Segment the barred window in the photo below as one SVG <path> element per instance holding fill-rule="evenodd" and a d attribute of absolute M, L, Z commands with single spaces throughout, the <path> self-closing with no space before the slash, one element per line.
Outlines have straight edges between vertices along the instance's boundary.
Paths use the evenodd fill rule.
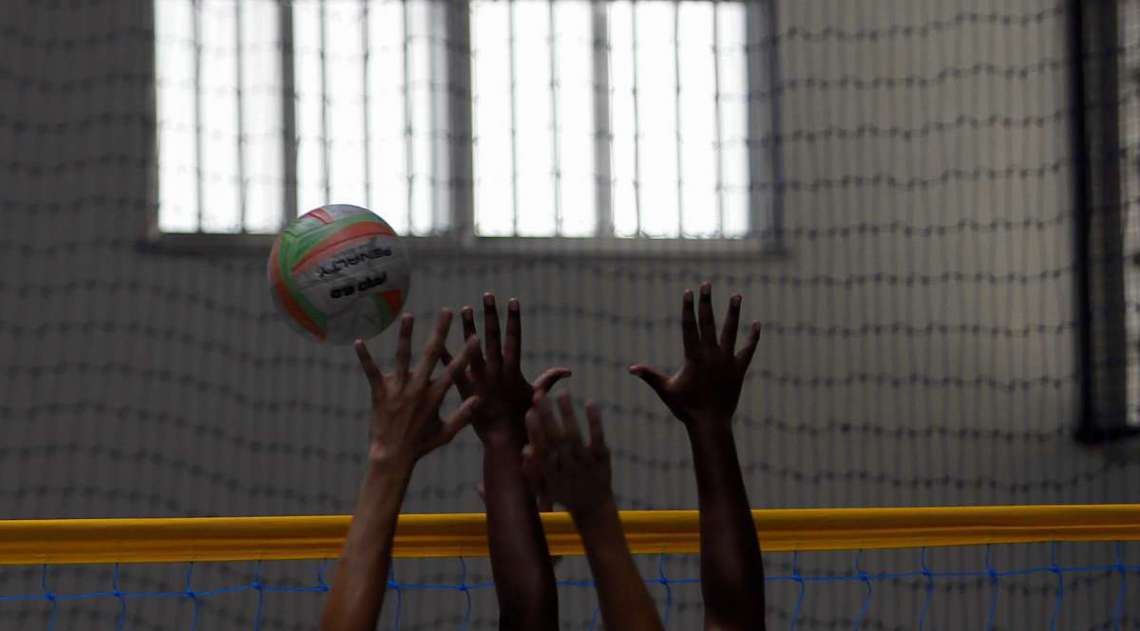
<path fill-rule="evenodd" d="M 298 213 L 326 203 L 351 203 L 372 208 L 402 233 L 419 236 L 651 238 L 747 238 L 773 233 L 775 174 L 770 152 L 774 116 L 769 102 L 772 62 L 766 10 L 753 3 L 701 0 L 528 1 L 474 0 L 468 3 L 358 0 L 155 0 L 159 171 L 157 225 L 160 233 L 273 233 Z"/>

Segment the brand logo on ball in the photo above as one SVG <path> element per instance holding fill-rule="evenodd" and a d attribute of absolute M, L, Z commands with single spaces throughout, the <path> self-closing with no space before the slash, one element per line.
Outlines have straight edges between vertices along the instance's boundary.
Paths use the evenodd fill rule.
<path fill-rule="evenodd" d="M 343 270 L 363 262 L 384 257 L 391 256 L 392 252 L 391 248 L 366 246 L 366 247 L 343 256 L 320 266 L 318 277 L 323 280 L 326 276 L 335 275 L 339 275 Z"/>
<path fill-rule="evenodd" d="M 338 298 L 350 296 L 357 292 L 363 292 L 367 290 L 384 284 L 387 279 L 387 274 L 383 271 L 379 276 L 360 280 L 355 285 L 351 284 L 335 288 L 330 291 L 330 297 L 334 298 Z"/>

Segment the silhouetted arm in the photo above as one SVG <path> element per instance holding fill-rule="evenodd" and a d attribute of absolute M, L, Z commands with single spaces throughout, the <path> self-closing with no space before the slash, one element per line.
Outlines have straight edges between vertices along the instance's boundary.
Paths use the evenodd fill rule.
<path fill-rule="evenodd" d="M 524 475 L 521 452 L 526 442 L 524 416 L 536 391 L 544 392 L 571 372 L 565 368 L 551 369 L 539 376 L 532 386 L 521 373 L 521 317 L 518 300 L 509 301 L 505 339 L 501 340 L 498 314 L 494 294 L 484 295 L 484 332 L 485 354 L 476 347 L 468 370 L 456 382 L 463 397 L 478 396 L 482 403 L 473 420 L 473 425 L 484 446 L 483 471 L 483 498 L 485 503 L 492 568 L 499 604 L 501 629 L 558 629 L 557 593 L 553 568 L 534 495 Z M 461 313 L 465 336 L 469 339 L 475 337 L 476 327 L 472 310 L 466 306 Z"/>
<path fill-rule="evenodd" d="M 705 628 L 748 631 L 765 628 L 764 578 L 761 552 L 739 463 L 731 423 L 740 395 L 744 378 L 757 346 L 760 333 L 760 323 L 752 322 L 749 339 L 738 353 L 735 349 L 741 302 L 739 294 L 732 297 L 724 326 L 718 341 L 711 301 L 711 286 L 705 282 L 701 287 L 699 318 L 694 314 L 693 293 L 687 290 L 683 296 L 682 328 L 685 362 L 676 375 L 668 376 L 646 365 L 634 365 L 629 370 L 649 384 L 686 428 L 690 439 L 699 495 L 701 543 L 701 585 L 706 614 Z"/>
<path fill-rule="evenodd" d="M 764 577 L 761 553 L 731 429 L 726 422 L 722 428 L 698 429 L 689 432 L 698 487 L 700 515 L 702 592 L 706 610 L 706 628 L 751 630 L 764 628 Z"/>

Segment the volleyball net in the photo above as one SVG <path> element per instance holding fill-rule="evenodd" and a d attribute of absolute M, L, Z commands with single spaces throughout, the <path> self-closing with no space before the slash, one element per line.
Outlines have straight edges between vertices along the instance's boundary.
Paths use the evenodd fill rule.
<path fill-rule="evenodd" d="M 714 1 L 140 0 L 133 2 L 6 2 L 0 32 L 0 126 L 0 268 L 0 518 L 341 514 L 351 510 L 365 457 L 367 387 L 349 350 L 311 344 L 283 326 L 264 287 L 271 233 L 299 210 L 332 201 L 367 206 L 396 225 L 415 254 L 408 310 L 422 322 L 493 293 L 522 300 L 525 374 L 565 365 L 576 372 L 565 385 L 603 409 L 619 507 L 651 510 L 698 505 L 686 433 L 652 392 L 627 374 L 631 362 L 668 369 L 681 361 L 679 296 L 706 279 L 714 283 L 718 317 L 730 293 L 744 295 L 744 321 L 762 320 L 765 332 L 740 400 L 733 432 L 749 497 L 759 507 L 820 507 L 1122 503 L 1139 498 L 1140 460 L 1128 447 L 1091 449 L 1072 440 L 1079 426 L 1095 437 L 1140 423 L 1140 268 L 1124 260 L 1140 250 L 1135 214 L 1140 200 L 1140 3 L 1033 0 L 987 4 L 957 0 L 749 2 Z M 763 522 L 771 625 L 799 629 L 1135 629 L 1136 545 L 1127 533 L 1103 529 L 1080 541 L 1060 530 L 1009 541 L 1005 524 L 982 521 L 989 537 L 964 542 L 901 537 L 897 523 L 863 523 L 840 546 L 778 546 Z M 0 541 L 0 629 L 313 629 L 344 522 L 330 517 L 325 545 L 302 538 L 286 558 L 270 557 L 263 546 L 286 535 L 249 532 L 245 554 L 205 555 L 204 522 L 171 522 L 184 546 L 166 557 L 130 557 L 160 536 L 142 526 L 107 522 L 3 522 Z M 488 559 L 462 545 L 441 556 L 397 559 L 383 624 L 401 629 L 494 628 L 497 610 Z M 403 509 L 416 514 L 478 512 L 482 444 L 466 431 L 416 469 Z M 699 562 L 692 549 L 639 548 L 638 562 L 672 628 L 698 628 L 701 611 Z M 564 549 L 557 567 L 565 629 L 594 627 L 596 601 L 585 560 Z M 372 340 L 378 362 L 391 360 L 392 332 Z M 74 544 L 104 556 L 48 557 Z M 1066 512 L 1034 517 L 1054 527 Z M 830 520 L 816 513 L 800 530 Z M 872 531 L 896 545 L 873 546 Z"/>
<path fill-rule="evenodd" d="M 1128 607 L 1140 592 L 1140 505 L 758 510 L 753 513 L 765 552 L 768 621 L 771 628 L 931 629 L 944 628 L 1126 629 L 1140 621 Z M 349 520 L 347 516 L 161 519 L 35 520 L 0 522 L 0 623 L 28 628 L 314 629 Z M 394 562 L 384 612 L 383 628 L 496 628 L 497 616 L 483 514 L 401 515 L 394 544 Z M 627 511 L 621 515 L 629 542 L 668 628 L 696 628 L 701 618 L 697 511 Z M 543 515 L 551 553 L 559 558 L 557 570 L 563 628 L 601 628 L 593 581 L 582 557 L 583 550 L 568 514 Z"/>

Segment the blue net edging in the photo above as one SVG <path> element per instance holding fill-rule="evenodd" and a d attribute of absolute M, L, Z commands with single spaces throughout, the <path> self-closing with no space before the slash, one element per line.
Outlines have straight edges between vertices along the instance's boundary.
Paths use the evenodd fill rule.
<path fill-rule="evenodd" d="M 851 629 L 862 629 L 875 601 L 877 584 L 904 581 L 920 581 L 925 583 L 922 600 L 913 628 L 922 630 L 927 628 L 938 582 L 942 580 L 980 580 L 989 584 L 984 630 L 998 630 L 997 613 L 1003 580 L 1022 577 L 1051 576 L 1056 580 L 1048 622 L 1050 631 L 1057 631 L 1066 600 L 1065 577 L 1073 575 L 1099 575 L 1111 577 L 1115 584 L 1107 623 L 1102 627 L 1120 631 L 1124 629 L 1129 575 L 1140 575 L 1140 565 L 1125 562 L 1122 544 L 1115 544 L 1113 562 L 1082 564 L 1059 564 L 1053 543 L 1049 563 L 1009 569 L 997 568 L 992 561 L 991 546 L 985 546 L 985 563 L 982 569 L 948 571 L 930 568 L 926 548 L 919 549 L 918 567 L 894 572 L 868 572 L 863 567 L 863 551 L 856 551 L 848 573 L 805 573 L 800 570 L 801 553 L 791 553 L 790 572 L 767 575 L 766 584 L 792 584 L 798 587 L 786 628 L 792 631 L 800 628 L 811 585 L 843 583 L 863 585 L 864 592 L 857 612 L 853 615 Z M 265 618 L 265 595 L 270 594 L 295 593 L 323 594 L 331 589 L 325 573 L 332 560 L 319 561 L 313 583 L 305 585 L 274 584 L 262 580 L 262 562 L 253 562 L 252 580 L 210 589 L 195 589 L 194 584 L 195 563 L 186 563 L 182 589 L 159 591 L 133 591 L 120 588 L 120 564 L 112 565 L 111 590 L 76 593 L 54 592 L 50 583 L 51 565 L 41 565 L 39 592 L 0 595 L 0 603 L 46 603 L 49 607 L 46 625 L 48 631 L 60 629 L 60 605 L 69 602 L 111 599 L 118 601 L 118 612 L 114 628 L 118 631 L 127 629 L 129 601 L 148 599 L 181 599 L 192 604 L 191 631 L 199 631 L 199 611 L 203 602 L 217 596 L 247 593 L 256 594 L 256 607 L 251 626 L 253 630 L 261 631 Z M 390 628 L 399 630 L 403 623 L 404 595 L 409 592 L 458 592 L 465 595 L 466 602 L 459 629 L 467 629 L 471 625 L 473 612 L 472 592 L 495 589 L 492 581 L 468 581 L 467 561 L 457 557 L 460 580 L 456 582 L 418 582 L 389 579 L 386 607 L 392 609 Z M 673 586 L 700 585 L 700 578 L 669 576 L 667 568 L 670 555 L 657 555 L 656 575 L 645 579 L 646 584 L 662 588 L 662 615 L 667 628 L 675 605 Z M 595 589 L 595 581 L 586 579 L 561 579 L 556 582 L 562 588 Z M 595 606 L 588 628 L 601 628 L 599 610 Z"/>

